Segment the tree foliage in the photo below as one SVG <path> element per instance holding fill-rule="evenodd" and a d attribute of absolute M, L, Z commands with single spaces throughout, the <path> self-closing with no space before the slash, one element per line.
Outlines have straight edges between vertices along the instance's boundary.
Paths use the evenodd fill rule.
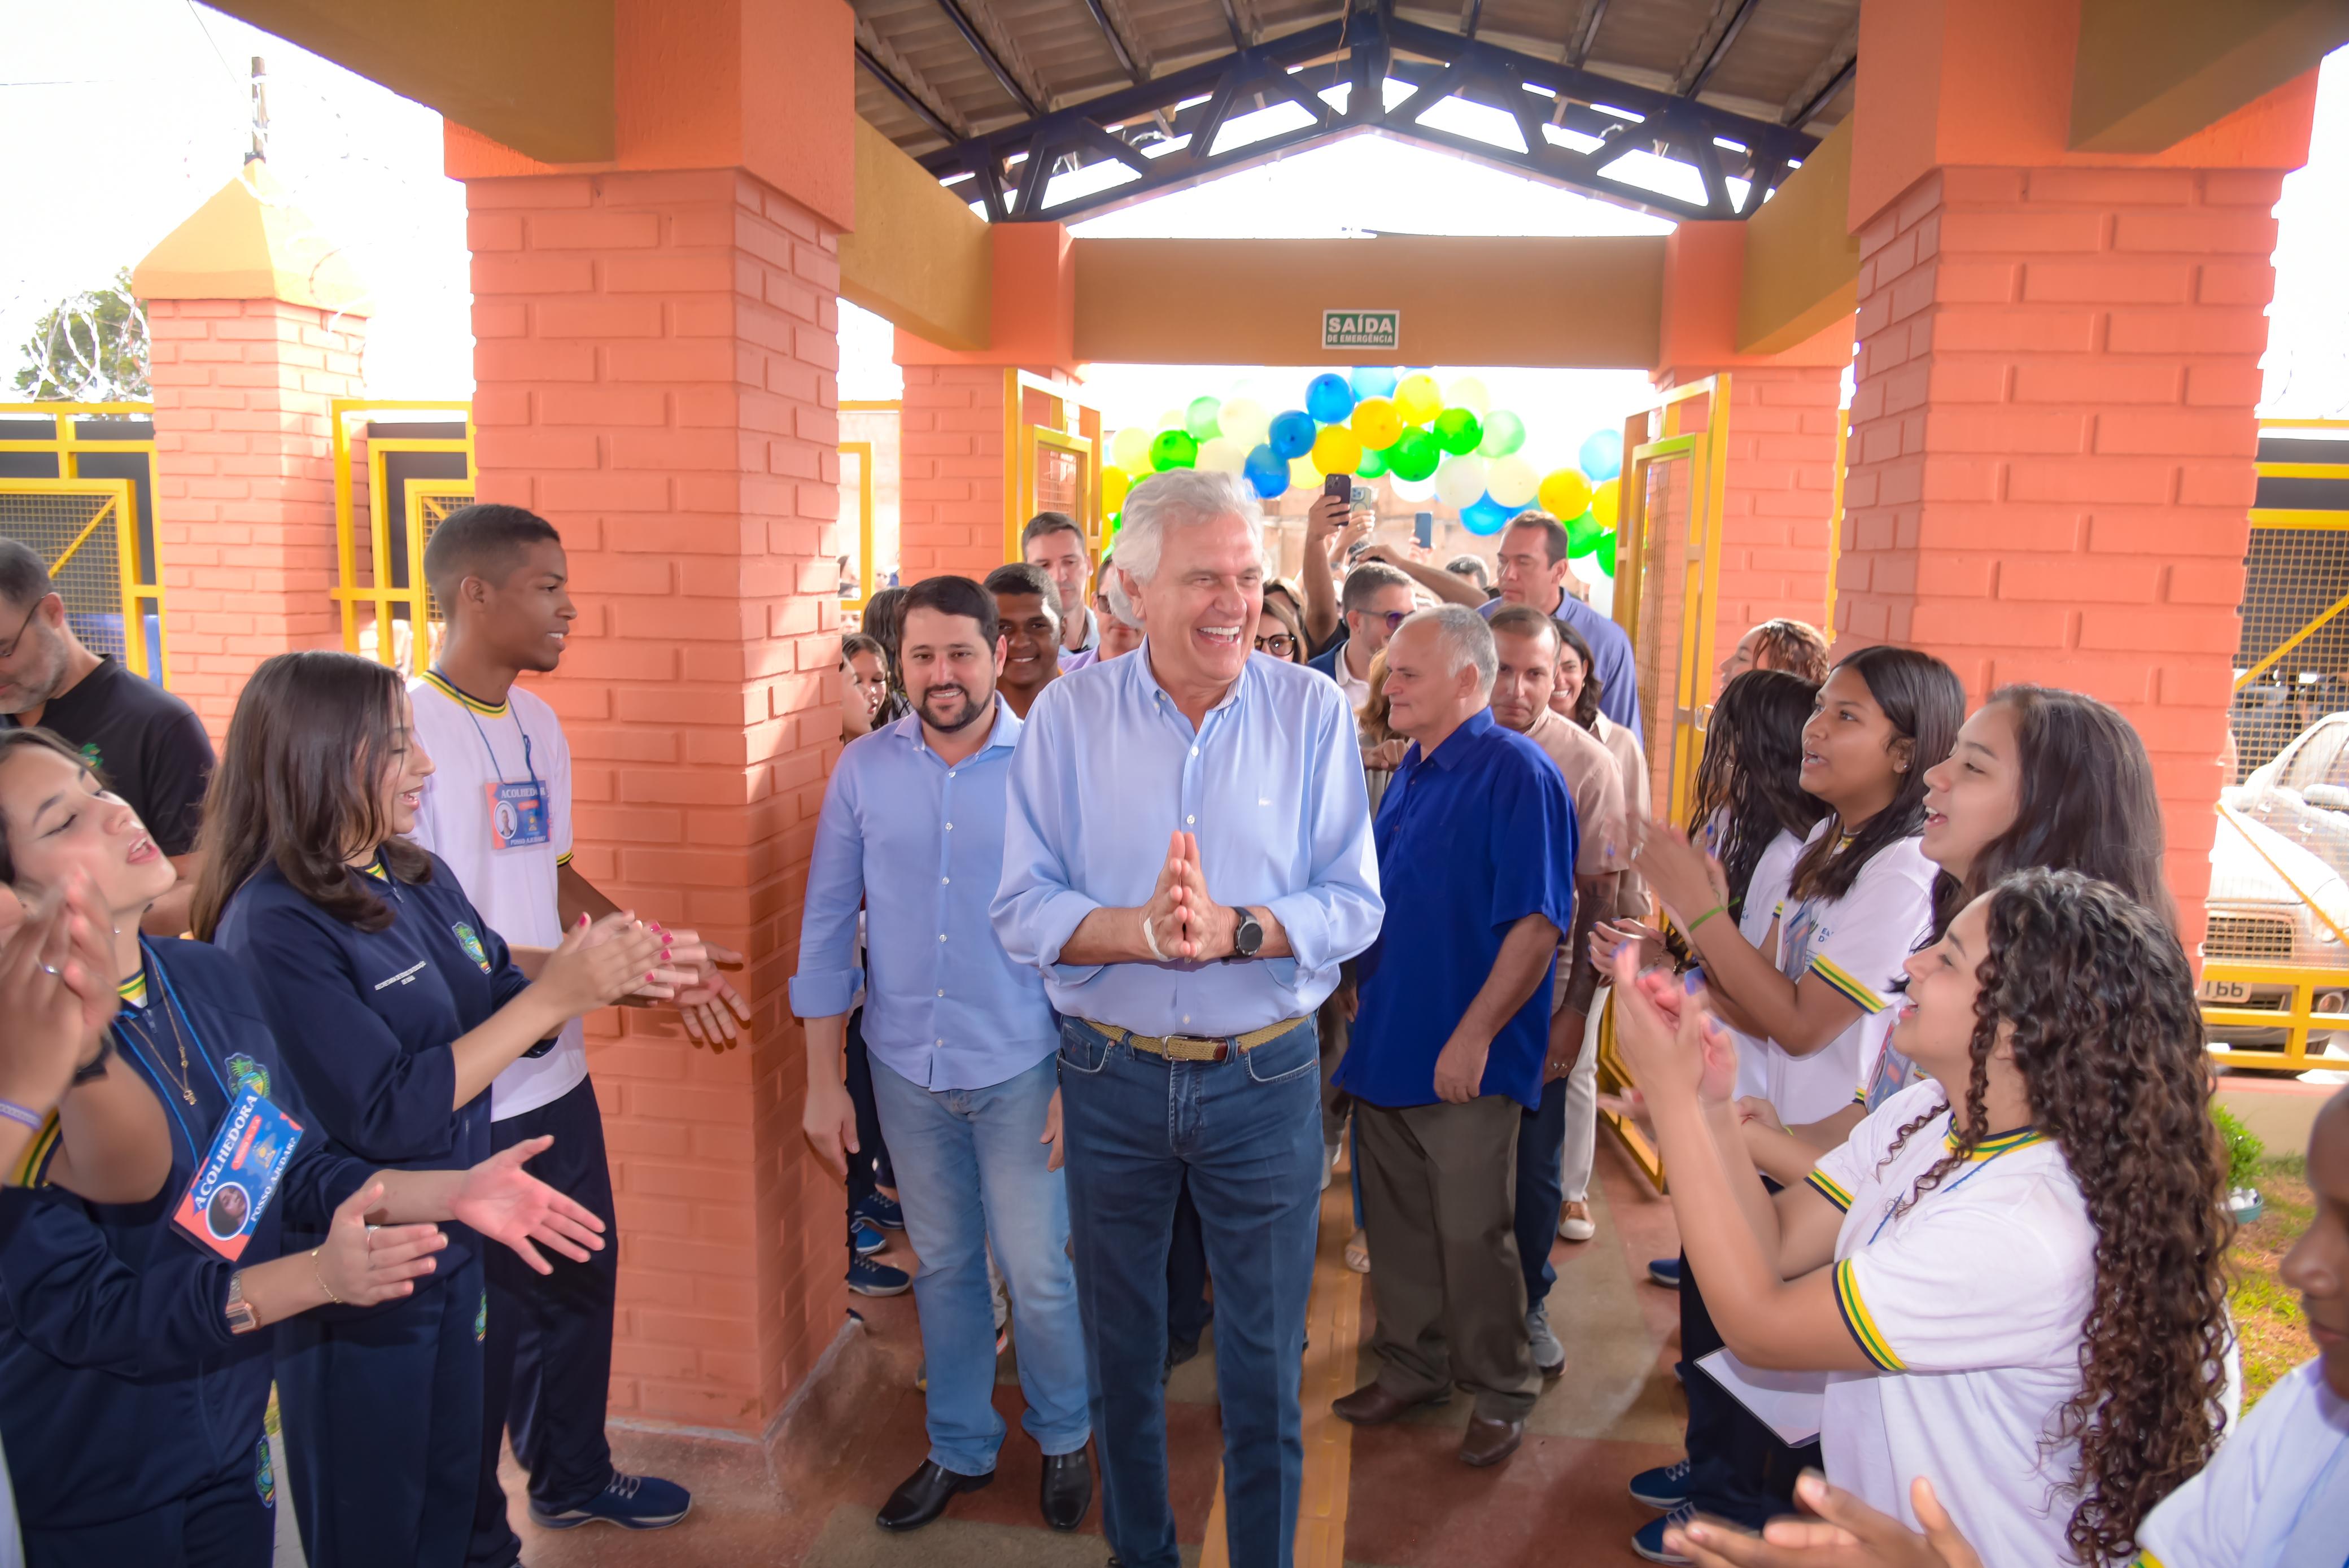
<path fill-rule="evenodd" d="M 21 348 L 13 385 L 18 394 L 31 400 L 95 402 L 144 400 L 150 397 L 150 344 L 145 312 L 131 293 L 131 273 L 128 267 L 119 270 L 109 285 L 67 296 L 41 317 Z"/>

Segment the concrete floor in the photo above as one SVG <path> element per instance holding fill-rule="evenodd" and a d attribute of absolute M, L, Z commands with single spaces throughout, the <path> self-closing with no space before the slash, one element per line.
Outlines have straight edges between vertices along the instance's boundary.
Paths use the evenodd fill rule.
<path fill-rule="evenodd" d="M 1630 1474 L 1676 1457 L 1684 1407 L 1671 1371 L 1677 1298 L 1645 1282 L 1646 1260 L 1678 1251 L 1670 1210 L 1604 1142 L 1592 1206 L 1600 1233 L 1589 1244 L 1557 1244 L 1552 1320 L 1570 1356 L 1567 1375 L 1545 1388 L 1518 1455 L 1494 1470 L 1468 1470 L 1453 1456 L 1471 1403 L 1464 1398 L 1390 1427 L 1340 1433 L 1350 1444 L 1332 1523 L 1349 1568 L 1459 1568 L 1460 1563 L 1630 1564 L 1630 1533 L 1651 1516 L 1624 1494 Z M 694 1512 L 674 1530 L 632 1536 L 602 1525 L 558 1534 L 532 1527 L 518 1501 L 512 1510 L 529 1568 L 1098 1568 L 1108 1559 L 1096 1509 L 1078 1533 L 1060 1536 L 1042 1527 L 1037 1512 L 1038 1455 L 1017 1428 L 1020 1398 L 1008 1357 L 997 1398 L 1012 1428 L 993 1487 L 957 1500 L 946 1518 L 912 1536 L 891 1536 L 872 1523 L 875 1509 L 926 1453 L 921 1396 L 912 1384 L 920 1352 L 910 1296 L 857 1303 L 866 1323 L 851 1327 L 771 1446 L 615 1429 L 614 1456 L 624 1469 L 666 1475 L 694 1490 Z M 1168 1387 L 1169 1447 L 1177 1529 L 1186 1564 L 1201 1562 L 1218 1478 L 1220 1448 L 1210 1335 L 1200 1358 L 1177 1370 Z M 1343 1177 L 1325 1204 L 1325 1261 L 1343 1246 Z M 1318 1278 L 1316 1325 L 1328 1321 L 1321 1295 L 1345 1289 L 1327 1267 Z M 1300 1550 L 1298 1568 L 1340 1568 L 1336 1553 Z M 1366 1288 L 1350 1321 L 1366 1335 L 1371 1302 Z M 1356 1345 L 1353 1381 L 1370 1381 L 1374 1364 Z M 507 1460 L 508 1497 L 522 1497 L 522 1477 Z M 1341 1365 L 1322 1377 L 1323 1387 L 1349 1386 Z M 1315 1442 L 1317 1411 L 1309 1406 L 1308 1449 Z"/>

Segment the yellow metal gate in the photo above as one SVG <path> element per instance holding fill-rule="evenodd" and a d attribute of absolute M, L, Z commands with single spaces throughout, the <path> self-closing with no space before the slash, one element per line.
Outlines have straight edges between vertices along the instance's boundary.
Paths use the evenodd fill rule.
<path fill-rule="evenodd" d="M 22 542 L 41 556 L 76 634 L 91 651 L 112 655 L 135 674 L 166 683 L 168 665 L 162 582 L 155 533 L 151 481 L 154 447 L 151 404 L 0 403 L 0 536 Z"/>
<path fill-rule="evenodd" d="M 411 674 L 430 664 L 440 618 L 421 570 L 425 547 L 441 519 L 473 498 L 472 428 L 467 401 L 336 399 L 331 405 L 337 562 L 336 600 L 344 647 Z"/>
<path fill-rule="evenodd" d="M 1028 521 L 1040 511 L 1059 511 L 1074 519 L 1083 531 L 1091 556 L 1097 562 L 1103 545 L 1101 488 L 1102 435 L 1099 411 L 1073 397 L 1073 388 L 1013 368 L 1005 372 L 1006 468 L 1004 560 L 1022 560 L 1019 536 Z"/>

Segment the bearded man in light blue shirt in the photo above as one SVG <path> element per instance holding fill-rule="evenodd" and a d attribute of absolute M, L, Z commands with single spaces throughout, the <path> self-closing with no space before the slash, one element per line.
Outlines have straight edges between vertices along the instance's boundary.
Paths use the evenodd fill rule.
<path fill-rule="evenodd" d="M 1146 634 L 1139 652 L 1056 680 L 1037 696 L 1012 764 L 996 929 L 1012 959 L 1039 967 L 1061 1025 L 1059 1057 L 1071 1222 L 1107 1536 L 1125 1568 L 1174 1568 L 1179 1561 L 1167 1490 L 1162 1373 L 1167 1314 L 1166 1263 L 1177 1196 L 1188 1181 L 1216 1289 L 1216 1344 L 1229 1558 L 1235 1568 L 1287 1568 L 1291 1559 L 1303 1457 L 1298 1395 L 1322 1162 L 1315 1010 L 1337 984 L 1340 965 L 1371 944 L 1383 914 L 1353 719 L 1336 686 L 1302 666 L 1251 655 L 1264 579 L 1261 520 L 1252 495 L 1231 475 L 1178 469 L 1146 480 L 1127 498 L 1109 590 Z"/>

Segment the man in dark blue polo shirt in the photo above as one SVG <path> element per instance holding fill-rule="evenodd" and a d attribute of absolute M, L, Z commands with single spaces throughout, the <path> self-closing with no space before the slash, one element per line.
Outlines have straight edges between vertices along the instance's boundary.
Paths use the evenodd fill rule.
<path fill-rule="evenodd" d="M 1374 1346 L 1385 1362 L 1377 1381 L 1335 1402 L 1333 1413 L 1356 1424 L 1376 1425 L 1448 1397 L 1454 1380 L 1475 1391 L 1477 1405 L 1458 1456 L 1467 1465 L 1494 1465 L 1516 1451 L 1538 1387 L 1526 1325 L 1526 1290 L 1513 1231 L 1517 1128 L 1541 1098 L 1557 944 L 1572 924 L 1578 829 L 1562 775 L 1533 741 L 1495 723 L 1487 707 L 1497 663 L 1492 631 L 1473 609 L 1446 604 L 1406 619 L 1387 647 L 1390 724 L 1413 743 L 1381 803 L 1374 830 L 1388 911 L 1379 940 L 1361 960 L 1360 1014 L 1336 1082 L 1356 1098 L 1357 1138 L 1377 1314 Z"/>

